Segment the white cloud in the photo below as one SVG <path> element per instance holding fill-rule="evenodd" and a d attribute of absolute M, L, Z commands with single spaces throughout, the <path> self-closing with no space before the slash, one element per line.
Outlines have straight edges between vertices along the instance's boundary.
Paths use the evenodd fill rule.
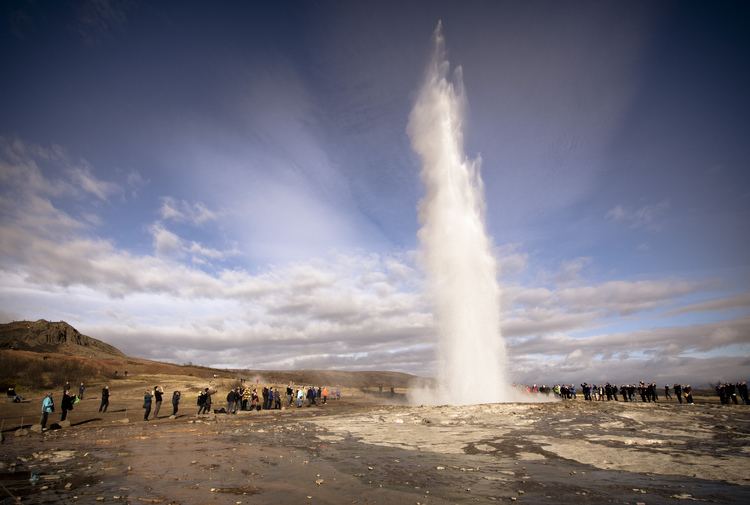
<path fill-rule="evenodd" d="M 85 164 L 84 165 L 73 167 L 69 169 L 70 176 L 75 185 L 84 191 L 95 196 L 100 200 L 105 201 L 112 195 L 120 191 L 120 187 L 116 184 L 99 179 L 93 174 L 91 168 Z"/>
<path fill-rule="evenodd" d="M 683 306 L 677 309 L 670 311 L 667 315 L 675 315 L 699 312 L 706 312 L 723 311 L 735 309 L 741 309 L 746 310 L 750 309 L 750 293 L 742 293 L 733 296 L 718 298 L 699 302 Z"/>
<path fill-rule="evenodd" d="M 26 143 L 18 139 L 8 139 L 0 136 L 0 181 L 17 188 L 27 194 L 51 197 L 92 195 L 105 202 L 111 195 L 121 192 L 121 188 L 115 183 L 103 180 L 95 176 L 91 167 L 85 160 L 71 161 L 64 150 L 59 146 L 47 147 Z M 67 175 L 67 178 L 52 178 L 45 176 L 40 166 L 45 164 L 58 169 Z"/>
<path fill-rule="evenodd" d="M 209 221 L 217 220 L 217 213 L 209 209 L 205 204 L 198 202 L 189 202 L 182 200 L 178 200 L 171 197 L 163 197 L 159 213 L 162 219 L 183 222 L 187 222 L 196 225 L 201 225 Z"/>
<path fill-rule="evenodd" d="M 591 263 L 592 258 L 588 257 L 579 257 L 569 260 L 563 261 L 560 268 L 559 272 L 556 274 L 555 279 L 557 283 L 564 284 L 571 283 L 579 280 L 584 269 L 587 266 Z"/>
<path fill-rule="evenodd" d="M 127 173 L 125 181 L 126 184 L 131 196 L 134 197 L 138 196 L 138 193 L 140 189 L 148 184 L 149 180 L 145 179 L 138 170 L 132 170 Z"/>
<path fill-rule="evenodd" d="M 572 287 L 561 289 L 556 293 L 556 297 L 567 306 L 576 309 L 587 309 L 593 307 L 606 310 L 613 313 L 628 314 L 657 307 L 674 301 L 685 295 L 696 292 L 701 288 L 701 284 L 682 280 L 644 280 L 642 281 L 609 281 L 596 285 Z"/>
<path fill-rule="evenodd" d="M 152 236 L 154 249 L 157 255 L 162 256 L 169 256 L 182 254 L 184 247 L 182 239 L 174 233 L 168 230 L 163 226 L 158 223 L 153 225 L 150 229 Z"/>
<path fill-rule="evenodd" d="M 654 204 L 648 204 L 638 208 L 633 209 L 622 205 L 617 205 L 609 210 L 605 216 L 607 220 L 623 224 L 635 229 L 638 228 L 643 228 L 651 230 L 657 230 L 661 228 L 661 219 L 670 207 L 668 199 Z"/>
<path fill-rule="evenodd" d="M 501 276 L 507 277 L 519 274 L 525 270 L 528 264 L 528 254 L 522 250 L 520 244 L 506 244 L 496 248 L 496 256 L 498 260 L 498 269 Z"/>

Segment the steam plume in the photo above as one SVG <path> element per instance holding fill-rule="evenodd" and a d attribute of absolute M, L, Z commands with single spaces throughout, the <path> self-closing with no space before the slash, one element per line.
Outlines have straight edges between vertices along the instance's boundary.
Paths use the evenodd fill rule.
<path fill-rule="evenodd" d="M 427 275 L 439 337 L 439 361 L 437 402 L 467 404 L 507 401 L 510 393 L 505 376 L 505 348 L 500 329 L 500 292 L 497 280 L 497 265 L 492 250 L 491 240 L 486 231 L 484 216 L 485 206 L 479 159 L 468 159 L 464 152 L 462 128 L 466 103 L 460 66 L 449 77 L 450 65 L 446 57 L 442 26 L 439 22 L 434 33 L 434 53 L 427 69 L 425 80 L 411 113 L 407 130 L 414 150 L 422 160 L 421 177 L 426 193 L 419 206 L 421 256 Z"/>

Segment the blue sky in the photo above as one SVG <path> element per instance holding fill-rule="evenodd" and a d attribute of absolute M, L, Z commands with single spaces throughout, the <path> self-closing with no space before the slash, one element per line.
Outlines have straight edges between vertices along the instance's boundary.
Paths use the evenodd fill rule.
<path fill-rule="evenodd" d="M 260 368 L 394 369 L 427 375 L 434 371 L 432 312 L 422 295 L 423 277 L 417 258 L 417 205 L 422 195 L 418 163 L 405 130 L 430 52 L 431 32 L 442 18 L 450 62 L 461 66 L 469 103 L 465 131 L 467 154 L 481 157 L 487 204 L 487 223 L 501 266 L 503 328 L 513 360 L 513 378 L 535 382 L 562 380 L 708 380 L 741 378 L 750 363 L 750 254 L 750 166 L 750 10 L 744 2 L 407 2 L 146 3 L 98 1 L 80 2 L 5 2 L 0 8 L 0 55 L 4 78 L 0 101 L 1 319 L 62 319 L 131 353 L 157 359 Z"/>

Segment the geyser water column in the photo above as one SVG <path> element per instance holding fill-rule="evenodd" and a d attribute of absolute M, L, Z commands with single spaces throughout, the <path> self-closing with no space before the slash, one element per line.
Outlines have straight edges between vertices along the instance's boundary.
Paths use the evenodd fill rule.
<path fill-rule="evenodd" d="M 432 400 L 442 403 L 472 404 L 507 401 L 511 394 L 505 378 L 505 348 L 500 329 L 500 292 L 497 280 L 497 264 L 492 249 L 492 242 L 486 231 L 484 216 L 485 206 L 479 159 L 468 159 L 464 152 L 462 128 L 466 103 L 463 86 L 461 68 L 457 67 L 449 80 L 450 65 L 446 58 L 442 27 L 439 22 L 434 33 L 434 53 L 428 66 L 424 82 L 410 116 L 407 130 L 414 150 L 422 160 L 421 176 L 426 192 L 419 206 L 421 257 L 426 272 L 439 340 L 438 392 Z"/>

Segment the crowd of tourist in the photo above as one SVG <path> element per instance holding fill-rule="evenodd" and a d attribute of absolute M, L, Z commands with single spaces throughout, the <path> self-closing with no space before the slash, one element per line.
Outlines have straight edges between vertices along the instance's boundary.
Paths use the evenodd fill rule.
<path fill-rule="evenodd" d="M 728 404 L 732 403 L 736 405 L 738 404 L 738 395 L 744 404 L 750 404 L 748 396 L 748 389 L 746 381 L 734 383 L 720 383 L 715 386 L 716 393 L 719 397 L 722 404 Z"/>
<path fill-rule="evenodd" d="M 298 409 L 306 403 L 309 406 L 327 403 L 329 398 L 340 399 L 341 394 L 339 387 L 331 392 L 327 386 L 320 386 L 316 388 L 312 386 L 302 387 L 294 387 L 290 384 L 283 393 L 281 388 L 274 386 L 264 386 L 258 391 L 259 387 L 239 386 L 229 390 L 226 396 L 226 406 L 215 410 L 216 413 L 222 413 L 235 414 L 239 411 L 253 411 L 282 409 L 282 405 L 289 407 L 295 404 Z M 212 397 L 217 392 L 209 388 L 205 388 L 197 397 L 198 413 L 201 414 L 210 412 L 213 401 Z"/>
<path fill-rule="evenodd" d="M 235 414 L 239 411 L 257 411 L 296 407 L 324 405 L 331 399 L 341 399 L 340 388 L 330 389 L 326 386 L 286 386 L 285 390 L 277 386 L 246 386 L 242 380 L 241 385 L 228 389 L 225 406 L 214 408 L 214 400 L 217 390 L 207 387 L 200 391 L 196 401 L 199 415 L 211 413 L 224 414 Z M 580 384 L 580 391 L 585 401 L 658 402 L 660 388 L 653 382 L 641 381 L 637 384 Z M 716 385 L 715 390 L 722 404 L 741 404 L 750 405 L 746 381 L 733 383 L 723 382 Z M 520 389 L 532 394 L 554 395 L 563 400 L 574 400 L 578 398 L 578 390 L 574 384 L 556 384 L 552 386 L 534 384 L 529 386 L 515 385 Z M 143 397 L 144 421 L 158 418 L 164 395 L 164 389 L 158 385 L 152 389 L 146 390 Z M 60 403 L 60 422 L 66 421 L 68 414 L 84 397 L 87 388 L 81 382 L 77 395 L 71 394 L 71 384 L 65 383 Z M 663 398 L 693 405 L 693 388 L 688 384 L 675 384 L 663 386 Z M 52 393 L 47 393 L 42 400 L 40 425 L 45 430 L 51 412 L 55 412 L 55 404 Z M 107 413 L 111 392 L 106 384 L 101 391 L 99 412 Z M 172 411 L 171 416 L 176 416 L 179 410 L 182 393 L 176 389 L 171 396 Z M 18 398 L 14 388 L 8 388 L 8 394 Z"/>
<path fill-rule="evenodd" d="M 198 415 L 211 413 L 224 414 L 235 414 L 239 411 L 253 411 L 281 409 L 283 404 L 286 408 L 296 405 L 296 407 L 325 405 L 329 399 L 341 399 L 341 392 L 339 388 L 331 389 L 327 386 L 296 386 L 288 385 L 282 397 L 282 389 L 277 386 L 238 386 L 230 389 L 226 396 L 226 405 L 212 410 L 214 403 L 213 397 L 217 394 L 217 390 L 207 387 L 197 394 Z M 143 397 L 144 421 L 158 419 L 164 396 L 164 388 L 159 385 L 145 391 Z M 60 422 L 66 421 L 69 412 L 82 400 L 85 393 L 85 387 L 82 382 L 76 395 L 71 393 L 70 383 L 65 384 L 60 403 Z M 47 393 L 42 400 L 42 415 L 40 421 L 42 430 L 46 429 L 50 414 L 55 413 L 55 404 L 52 393 Z M 99 413 L 106 413 L 109 407 L 110 393 L 109 386 L 105 385 L 101 391 Z M 182 393 L 178 390 L 174 390 L 171 399 L 172 409 L 171 416 L 176 416 L 179 410 Z"/>
<path fill-rule="evenodd" d="M 621 398 L 623 402 L 633 402 L 639 400 L 643 402 L 659 402 L 659 388 L 655 382 L 648 383 L 641 380 L 638 384 L 629 384 L 613 385 L 608 382 L 602 385 L 584 383 L 580 384 L 580 390 L 585 401 L 617 401 Z M 739 404 L 740 399 L 744 404 L 749 405 L 748 390 L 746 381 L 734 383 L 721 383 L 716 385 L 715 390 L 722 404 Z M 530 386 L 524 386 L 525 390 L 530 393 L 553 394 L 563 400 L 577 399 L 577 390 L 574 384 L 556 384 L 552 386 L 534 384 Z M 669 400 L 675 400 L 680 403 L 693 404 L 693 387 L 688 384 L 676 384 L 666 384 L 663 389 L 664 399 Z"/>

